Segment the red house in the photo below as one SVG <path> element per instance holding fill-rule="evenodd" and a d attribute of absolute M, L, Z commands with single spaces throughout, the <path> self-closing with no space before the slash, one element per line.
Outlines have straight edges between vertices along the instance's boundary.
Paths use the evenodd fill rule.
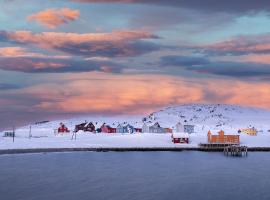
<path fill-rule="evenodd" d="M 173 133 L 172 136 L 172 142 L 176 144 L 189 144 L 189 134 L 185 133 Z"/>
<path fill-rule="evenodd" d="M 58 129 L 58 133 L 68 133 L 71 131 L 62 123 L 60 123 L 60 127 Z"/>
<path fill-rule="evenodd" d="M 105 124 L 105 123 L 100 127 L 101 131 L 101 132 L 106 133 L 116 133 L 116 128 L 113 128 L 108 125 Z"/>

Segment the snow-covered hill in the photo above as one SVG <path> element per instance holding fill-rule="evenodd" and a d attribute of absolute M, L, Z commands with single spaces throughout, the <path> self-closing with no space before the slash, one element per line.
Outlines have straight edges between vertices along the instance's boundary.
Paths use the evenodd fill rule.
<path fill-rule="evenodd" d="M 210 104 L 187 104 L 189 105 L 184 105 L 166 108 L 157 112 L 155 112 L 144 118 L 145 122 L 150 124 L 156 122 L 160 122 L 162 126 L 172 127 L 178 122 L 185 124 L 190 124 L 195 125 L 198 133 L 208 129 L 214 130 L 218 130 L 222 129 L 231 131 L 236 130 L 240 128 L 255 127 L 259 130 L 266 130 L 270 129 L 270 111 L 261 109 L 245 107 L 238 106 L 234 105 Z"/>
<path fill-rule="evenodd" d="M 96 127 L 100 127 L 104 123 L 106 123 L 113 127 L 117 127 L 118 124 L 128 123 L 136 127 L 142 127 L 143 123 L 152 124 L 159 122 L 161 126 L 173 128 L 178 123 L 195 125 L 195 130 L 197 134 L 204 134 L 209 130 L 219 130 L 221 129 L 235 133 L 240 128 L 256 127 L 260 131 L 267 132 L 270 128 L 270 111 L 261 109 L 237 106 L 236 105 L 208 104 L 188 104 L 179 106 L 169 107 L 153 113 L 145 117 L 141 116 L 116 116 L 112 117 L 90 116 L 91 117 L 86 116 L 63 120 L 59 120 L 37 125 L 33 124 L 31 126 L 33 134 L 39 137 L 46 136 L 54 136 L 54 130 L 59 127 L 60 122 L 63 122 L 71 131 L 74 130 L 75 125 L 86 121 L 93 122 Z M 30 124 L 16 130 L 16 135 L 21 137 L 25 136 L 28 137 Z"/>

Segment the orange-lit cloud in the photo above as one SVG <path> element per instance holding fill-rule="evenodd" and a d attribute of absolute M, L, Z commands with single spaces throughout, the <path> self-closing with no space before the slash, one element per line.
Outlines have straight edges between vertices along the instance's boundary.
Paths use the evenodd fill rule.
<path fill-rule="evenodd" d="M 121 31 L 114 31 L 110 33 L 87 33 L 83 34 L 77 33 L 52 32 L 34 33 L 30 31 L 2 32 L 3 36 L 4 35 L 12 41 L 15 41 L 21 43 L 27 43 L 38 44 L 42 46 L 60 46 L 66 42 L 70 41 L 70 43 L 76 43 L 99 42 L 108 42 L 132 40 L 145 39 L 154 39 L 158 37 L 151 33 L 144 31 L 133 31 L 123 30 Z"/>
<path fill-rule="evenodd" d="M 215 79 L 209 80 L 200 80 L 157 75 L 124 75 L 120 76 L 116 75 L 106 75 L 98 73 L 94 73 L 79 77 L 66 77 L 65 84 L 49 84 L 33 86 L 24 90 L 23 93 L 40 99 L 40 102 L 33 107 L 38 110 L 65 113 L 96 113 L 119 114 L 123 113 L 128 114 L 141 114 L 150 112 L 169 105 L 176 105 L 186 103 L 219 103 L 236 104 L 248 106 L 252 106 L 266 108 L 270 108 L 270 83 L 250 83 L 242 81 L 220 80 Z"/>
<path fill-rule="evenodd" d="M 80 12 L 79 10 L 75 10 L 68 8 L 63 8 L 61 9 L 49 9 L 42 11 L 39 12 L 29 16 L 27 18 L 28 21 L 34 21 L 41 24 L 42 25 L 52 29 L 64 24 L 68 23 L 75 20 L 80 17 Z"/>
<path fill-rule="evenodd" d="M 30 58 L 41 58 L 62 59 L 66 59 L 70 58 L 70 56 L 64 55 L 47 55 L 42 53 L 34 52 L 29 51 L 27 48 L 17 47 L 0 47 L 0 57 L 11 58 L 29 57 Z"/>
<path fill-rule="evenodd" d="M 43 55 L 38 53 L 28 52 L 27 49 L 20 47 L 3 47 L 1 48 L 0 49 L 0 57 L 42 57 Z"/>

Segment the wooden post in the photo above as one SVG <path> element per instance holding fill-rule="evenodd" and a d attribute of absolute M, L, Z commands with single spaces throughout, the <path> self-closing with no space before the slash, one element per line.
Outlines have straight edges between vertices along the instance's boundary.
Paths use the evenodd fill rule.
<path fill-rule="evenodd" d="M 13 144 L 15 140 L 15 126 L 13 126 L 13 136 L 12 134 L 13 138 Z"/>
<path fill-rule="evenodd" d="M 75 139 L 76 141 L 76 138 L 77 132 L 75 131 L 74 130 L 72 136 L 71 140 Z"/>
<path fill-rule="evenodd" d="M 30 124 L 29 135 L 29 140 L 32 136 L 31 130 L 31 126 Z"/>

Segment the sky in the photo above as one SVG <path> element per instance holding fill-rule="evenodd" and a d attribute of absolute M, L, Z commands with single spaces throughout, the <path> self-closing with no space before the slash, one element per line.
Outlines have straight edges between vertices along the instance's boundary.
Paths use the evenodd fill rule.
<path fill-rule="evenodd" d="M 83 115 L 144 115 L 164 107 L 182 104 L 199 103 L 232 104 L 270 109 L 270 5 L 268 0 L 228 0 L 224 1 L 204 0 L 87 0 L 0 0 L 0 129 L 40 121 Z"/>

